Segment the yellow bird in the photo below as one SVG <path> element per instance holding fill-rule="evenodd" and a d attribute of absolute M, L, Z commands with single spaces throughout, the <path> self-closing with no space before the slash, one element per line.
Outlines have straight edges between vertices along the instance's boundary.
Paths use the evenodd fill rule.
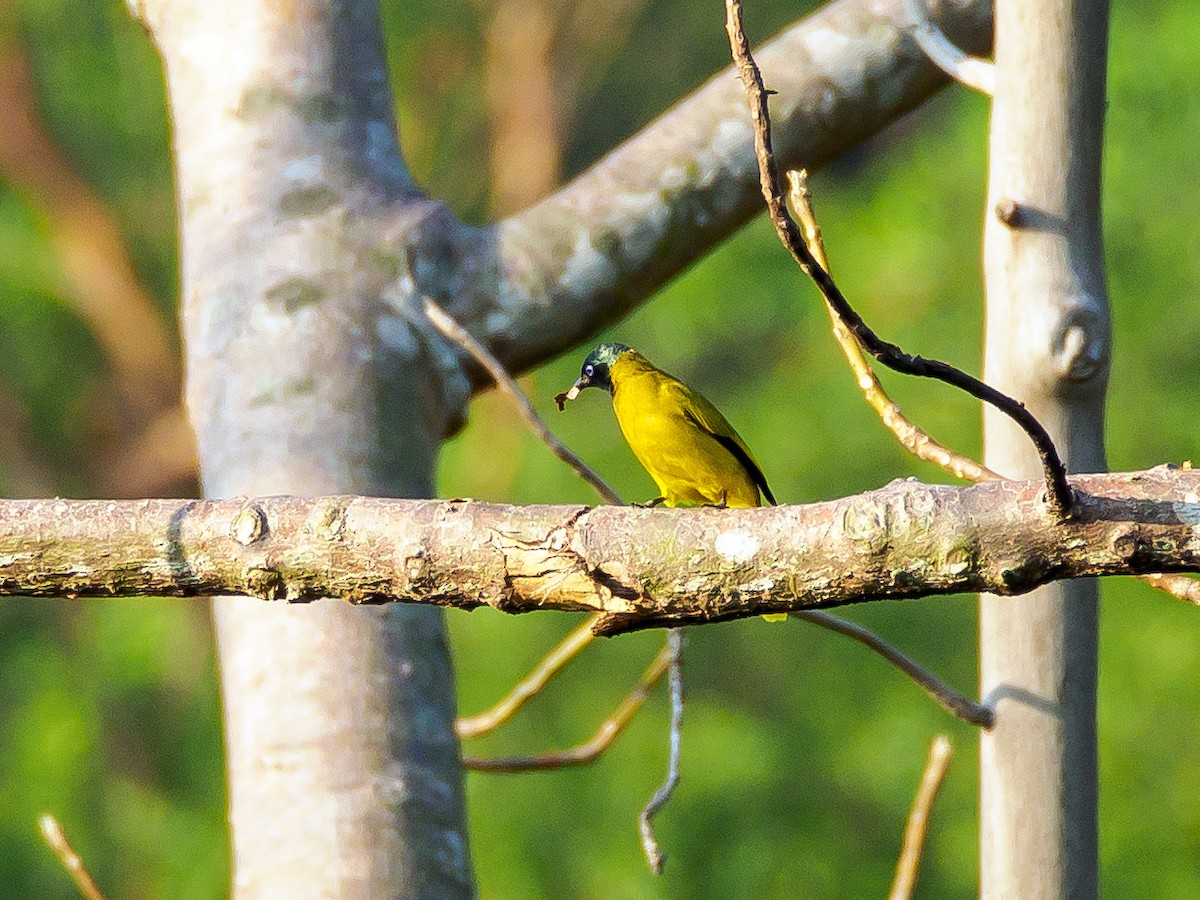
<path fill-rule="evenodd" d="M 555 397 L 560 410 L 588 387 L 604 388 L 611 392 L 616 419 L 631 450 L 656 483 L 662 496 L 656 500 L 669 506 L 708 505 L 745 508 L 760 506 L 760 496 L 774 506 L 776 501 L 756 460 L 738 433 L 709 401 L 679 380 L 652 365 L 638 351 L 619 343 L 604 343 L 593 350 L 584 361 L 580 377 L 568 391 Z"/>

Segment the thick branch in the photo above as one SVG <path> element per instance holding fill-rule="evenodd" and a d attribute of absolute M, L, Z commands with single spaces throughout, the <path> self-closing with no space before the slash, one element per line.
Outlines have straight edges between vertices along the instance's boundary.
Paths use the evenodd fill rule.
<path fill-rule="evenodd" d="M 469 238 L 498 255 L 499 289 L 453 303 L 448 309 L 490 347 L 508 368 L 516 372 L 558 353 L 621 316 L 743 224 L 760 209 L 752 133 L 735 71 L 726 69 L 548 199 Z M 837 0 L 778 35 L 759 50 L 759 59 L 772 73 L 772 108 L 781 163 L 817 169 L 911 110 L 947 82 L 911 39 L 904 0 Z M 976 50 L 987 45 L 991 32 L 991 4 L 982 0 L 930 0 L 931 17 L 959 42 Z M 445 291 L 426 289 L 432 297 L 451 296 L 452 284 Z M 452 294 L 462 298 L 461 285 Z"/>
<path fill-rule="evenodd" d="M 1053 580 L 1086 576 L 1200 570 L 1200 472 L 1161 467 L 1142 473 L 1076 476 L 1072 483 L 1080 495 L 1077 515 L 1067 522 L 1052 516 L 1039 498 L 1041 482 L 993 482 L 961 488 L 900 481 L 861 495 L 811 505 L 741 510 L 499 505 L 479 502 L 333 497 L 310 499 L 287 497 L 204 501 L 150 500 L 128 502 L 49 500 L 0 502 L 0 593 L 51 596 L 187 596 L 237 594 L 296 601 L 333 597 L 356 603 L 409 602 L 472 608 L 485 604 L 510 613 L 550 609 L 601 611 L 631 627 L 674 625 L 859 602 L 969 591 L 1016 595 Z"/>

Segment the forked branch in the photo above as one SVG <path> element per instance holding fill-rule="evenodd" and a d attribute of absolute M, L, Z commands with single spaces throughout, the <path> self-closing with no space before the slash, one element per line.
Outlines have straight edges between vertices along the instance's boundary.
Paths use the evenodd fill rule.
<path fill-rule="evenodd" d="M 933 378 L 961 389 L 980 400 L 989 403 L 1014 420 L 1030 437 L 1041 459 L 1047 486 L 1047 502 L 1057 516 L 1069 516 L 1072 506 L 1072 496 L 1065 468 L 1049 435 L 1037 419 L 1020 403 L 961 370 L 942 362 L 908 354 L 877 336 L 850 305 L 832 278 L 811 254 L 796 223 L 787 212 L 772 148 L 767 100 L 768 94 L 744 33 L 740 0 L 726 0 L 726 25 L 732 53 L 747 93 L 752 116 L 762 192 L 773 224 L 782 243 L 813 281 L 865 350 L 886 366 L 904 374 Z"/>
<path fill-rule="evenodd" d="M 643 705 L 654 687 L 671 665 L 672 651 L 669 645 L 663 647 L 634 687 L 610 717 L 601 724 L 591 739 L 572 748 L 535 755 L 497 758 L 463 757 L 464 768 L 475 771 L 502 773 L 514 773 L 552 769 L 591 763 L 602 754 L 623 731 Z"/>

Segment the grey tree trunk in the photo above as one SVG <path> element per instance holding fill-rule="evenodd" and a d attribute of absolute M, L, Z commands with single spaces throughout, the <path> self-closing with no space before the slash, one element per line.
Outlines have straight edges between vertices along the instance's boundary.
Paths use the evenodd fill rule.
<path fill-rule="evenodd" d="M 1107 0 L 1003 0 L 996 6 L 996 90 L 991 121 L 989 194 L 985 230 L 986 322 L 986 381 L 1025 402 L 1051 432 L 1071 472 L 1104 470 L 1103 422 L 1110 342 L 1100 215 L 1100 164 L 1104 112 L 1108 13 Z M 990 898 L 1089 898 L 1098 895 L 1097 828 L 1096 696 L 1098 595 L 1095 580 L 1054 583 L 1018 600 L 984 596 L 981 601 L 981 682 L 983 694 L 997 702 L 997 727 L 981 739 L 981 895 Z M 1035 477 L 1040 469 L 1027 439 L 1005 418 L 989 409 L 985 415 L 985 459 L 988 466 L 1008 477 Z M 1007 208 L 1008 225 L 997 214 L 998 206 Z"/>
<path fill-rule="evenodd" d="M 393 313 L 381 287 L 396 274 L 371 255 L 373 222 L 425 203 L 400 162 L 374 4 L 294 0 L 283 13 L 267 0 L 147 0 L 142 12 L 163 54 L 171 94 L 181 220 L 187 401 L 197 434 L 205 495 L 345 493 L 419 497 L 431 495 L 434 452 L 445 425 L 428 399 L 436 376 L 407 325 Z M 235 895 L 249 897 L 463 897 L 473 892 L 466 844 L 451 668 L 440 610 L 414 607 L 356 608 L 332 600 L 292 607 L 227 597 L 214 603 L 226 728 Z"/>

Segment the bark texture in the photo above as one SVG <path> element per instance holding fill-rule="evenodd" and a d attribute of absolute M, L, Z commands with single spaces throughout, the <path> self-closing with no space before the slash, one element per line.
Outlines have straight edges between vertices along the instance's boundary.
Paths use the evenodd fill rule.
<path fill-rule="evenodd" d="M 416 217 L 429 207 L 410 180 L 399 156 L 374 4 L 297 0 L 284 6 L 266 0 L 147 0 L 142 11 L 165 60 L 172 111 L 182 232 L 183 308 L 188 405 L 198 441 L 204 492 L 215 498 L 249 492 L 311 495 L 341 492 L 424 497 L 431 493 L 433 454 L 450 408 L 421 343 L 396 309 L 406 298 L 387 292 L 397 274 L 394 260 L 378 256 L 372 225 Z M 359 609 L 327 601 L 297 608 L 221 598 L 214 603 L 224 708 L 236 896 L 447 897 L 473 894 L 464 821 L 451 668 L 439 609 L 415 607 Z"/>
<path fill-rule="evenodd" d="M 1103 427 L 1110 340 L 1100 217 L 1100 163 L 1105 94 L 1108 3 L 1104 0 L 1014 0 L 998 4 L 996 26 L 996 87 L 991 128 L 989 194 L 985 238 L 987 314 L 986 381 L 1025 402 L 1051 433 L 1070 472 L 1093 472 L 1105 469 Z M 981 894 L 988 898 L 1092 898 L 1098 894 L 1096 721 L 1098 591 L 1095 581 L 1077 581 L 1044 587 L 1020 605 L 989 596 L 981 600 L 981 688 L 997 705 L 997 727 L 983 735 L 981 750 Z M 985 416 L 986 465 L 1009 477 L 1030 477 L 1038 468 L 1024 437 L 990 410 Z"/>
<path fill-rule="evenodd" d="M 735 70 L 727 68 L 558 192 L 487 230 L 484 237 L 497 248 L 500 290 L 477 302 L 464 303 L 461 293 L 449 308 L 511 368 L 520 369 L 550 357 L 620 317 L 762 209 L 751 124 Z M 837 0 L 780 33 L 754 52 L 773 92 L 770 111 L 780 165 L 818 169 L 920 104 L 947 79 L 912 41 L 904 0 Z M 931 14 L 945 31 L 973 50 L 986 50 L 990 39 L 991 4 L 980 0 L 927 0 Z M 714 28 L 720 28 L 720 15 L 714 6 Z"/>
<path fill-rule="evenodd" d="M 607 612 L 635 627 L 708 622 L 772 612 L 977 590 L 1020 595 L 1054 579 L 1200 568 L 1200 472 L 1161 468 L 1142 473 L 1076 477 L 1077 509 L 1068 521 L 1047 512 L 1043 482 L 993 482 L 962 488 L 898 481 L 870 493 L 817 504 L 744 510 L 502 505 L 462 500 L 426 501 L 347 497 L 234 499 L 221 501 L 0 501 L 0 593 L 46 596 L 205 595 L 231 593 L 301 603 L 328 596 L 355 604 L 410 603 L 474 608 L 484 604 L 512 613 L 551 609 Z M 1018 611 L 1025 602 L 999 601 Z"/>
<path fill-rule="evenodd" d="M 518 215 L 484 228 L 465 227 L 413 185 L 398 149 L 375 4 L 369 0 L 129 0 L 163 52 L 172 112 L 183 249 L 183 314 L 189 407 L 207 496 L 361 494 L 420 497 L 432 491 L 435 448 L 458 423 L 477 380 L 459 355 L 429 328 L 419 310 L 426 295 L 450 309 L 515 370 L 552 356 L 622 314 L 744 222 L 757 209 L 752 142 L 735 81 L 727 71 L 556 195 Z M 471 892 L 453 717 L 453 686 L 439 610 L 427 607 L 363 608 L 319 602 L 300 608 L 223 599 L 215 605 L 226 719 L 236 895 L 461 896 Z M 945 81 L 905 35 L 901 0 L 842 0 L 786 32 L 774 46 L 779 132 L 786 159 L 816 167 L 916 105 Z M 972 46 L 986 40 L 990 12 L 984 0 L 940 0 L 934 8 L 945 29 Z"/>

